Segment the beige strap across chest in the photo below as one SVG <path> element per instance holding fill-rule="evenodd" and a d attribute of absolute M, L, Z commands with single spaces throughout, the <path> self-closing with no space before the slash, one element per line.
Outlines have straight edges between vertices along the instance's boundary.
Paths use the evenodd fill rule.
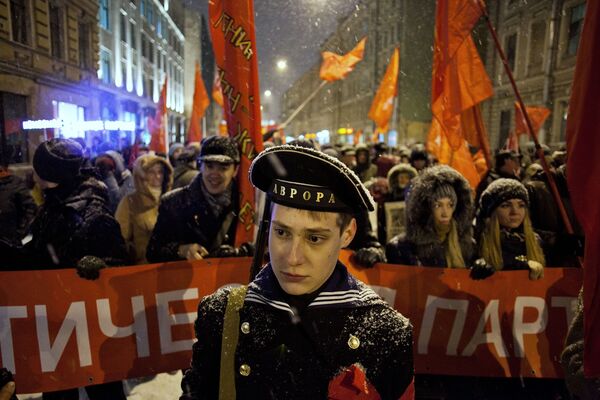
<path fill-rule="evenodd" d="M 236 396 L 235 381 L 235 353 L 239 337 L 239 311 L 243 306 L 244 301 L 247 290 L 245 285 L 232 289 L 227 298 L 227 304 L 224 317 L 221 347 L 220 367 L 219 400 L 235 400 Z"/>

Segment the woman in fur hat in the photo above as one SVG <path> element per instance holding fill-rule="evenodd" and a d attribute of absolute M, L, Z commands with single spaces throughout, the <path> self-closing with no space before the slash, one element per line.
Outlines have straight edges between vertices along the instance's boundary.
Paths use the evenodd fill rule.
<path fill-rule="evenodd" d="M 407 200 L 406 209 L 407 224 L 406 233 L 396 236 L 388 244 L 386 250 L 388 262 L 397 264 L 442 267 L 464 268 L 470 265 L 473 243 L 471 222 L 473 211 L 471 192 L 468 182 L 460 173 L 447 166 L 436 166 L 427 169 L 412 181 L 412 190 Z"/>
<path fill-rule="evenodd" d="M 492 182 L 482 194 L 477 219 L 477 232 L 479 247 L 479 256 L 484 260 L 478 260 L 475 264 L 472 276 L 477 279 L 485 278 L 498 270 L 529 270 L 529 276 L 531 280 L 542 279 L 545 259 L 538 235 L 534 232 L 529 215 L 529 199 L 527 191 L 523 184 L 516 180 L 503 178 Z"/>
<path fill-rule="evenodd" d="M 137 264 L 146 264 L 146 248 L 157 220 L 160 196 L 170 190 L 173 180 L 173 169 L 165 158 L 153 155 L 147 154 L 138 158 L 135 162 L 133 172 L 135 191 L 122 199 L 117 208 L 115 217 L 119 223 L 122 235 L 126 242 L 131 260 Z"/>

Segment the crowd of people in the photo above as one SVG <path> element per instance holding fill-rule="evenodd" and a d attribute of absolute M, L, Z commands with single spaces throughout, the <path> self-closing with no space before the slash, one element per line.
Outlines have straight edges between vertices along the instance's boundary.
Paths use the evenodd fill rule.
<path fill-rule="evenodd" d="M 255 243 L 235 244 L 238 204 L 237 176 L 240 162 L 238 144 L 228 137 L 210 136 L 200 145 L 171 144 L 168 155 L 140 154 L 137 158 L 111 149 L 90 160 L 81 144 L 74 140 L 57 138 L 41 143 L 33 157 L 33 186 L 14 175 L 4 162 L 0 169 L 0 268 L 4 270 L 74 268 L 83 279 L 96 279 L 104 267 L 220 257 L 254 256 Z M 356 264 L 369 268 L 380 262 L 405 265 L 470 269 L 473 279 L 484 279 L 501 270 L 527 270 L 531 280 L 542 279 L 546 267 L 575 267 L 583 249 L 581 237 L 567 233 L 546 182 L 548 178 L 533 154 L 525 156 L 506 150 L 497 151 L 493 168 L 484 173 L 475 191 L 460 173 L 447 166 L 439 165 L 421 144 L 390 149 L 383 143 L 372 145 L 322 145 L 309 141 L 295 141 L 292 145 L 326 155 L 340 165 L 339 172 L 360 180 L 374 200 L 376 227 L 371 223 L 366 207 L 352 207 L 356 229 L 342 245 L 353 250 Z M 545 155 L 569 215 L 573 218 L 566 186 L 566 169 L 564 152 Z M 399 235 L 387 232 L 385 203 L 404 202 L 405 226 Z M 90 399 L 126 399 L 119 381 L 86 387 Z M 44 399 L 78 399 L 77 389 L 44 394 Z"/>

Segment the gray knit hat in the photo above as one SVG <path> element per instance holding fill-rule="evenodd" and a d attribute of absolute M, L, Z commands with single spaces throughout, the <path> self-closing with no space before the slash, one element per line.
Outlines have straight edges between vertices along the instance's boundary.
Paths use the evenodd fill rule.
<path fill-rule="evenodd" d="M 450 184 L 442 184 L 437 186 L 432 194 L 432 199 L 434 202 L 443 198 L 449 198 L 456 207 L 457 197 L 455 190 Z"/>
<path fill-rule="evenodd" d="M 524 185 L 519 181 L 515 179 L 500 178 L 492 182 L 481 195 L 479 206 L 479 218 L 489 218 L 495 209 L 504 202 L 511 199 L 521 199 L 529 206 L 529 200 L 528 193 Z"/>

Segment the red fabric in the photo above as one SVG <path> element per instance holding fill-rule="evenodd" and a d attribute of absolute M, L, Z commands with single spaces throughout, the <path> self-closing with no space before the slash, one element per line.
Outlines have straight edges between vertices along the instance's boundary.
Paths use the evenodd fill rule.
<path fill-rule="evenodd" d="M 407 388 L 399 400 L 413 400 L 415 399 L 415 395 L 414 378 L 413 380 L 409 386 Z"/>
<path fill-rule="evenodd" d="M 223 108 L 224 106 L 223 95 L 221 87 L 220 78 L 218 71 L 215 74 L 215 76 L 213 84 L 212 97 L 215 102 L 220 106 Z"/>
<path fill-rule="evenodd" d="M 218 67 L 222 92 L 224 99 L 224 110 L 228 134 L 239 142 L 241 157 L 238 176 L 238 182 L 240 193 L 237 230 L 235 239 L 236 247 L 245 242 L 254 242 L 255 200 L 254 189 L 248 178 L 248 171 L 253 158 L 263 149 L 260 105 L 257 52 L 255 34 L 253 0 L 228 1 L 220 0 L 210 0 L 209 5 L 210 26 L 216 63 Z"/>
<path fill-rule="evenodd" d="M 157 153 L 167 154 L 168 150 L 167 134 L 166 129 L 167 105 L 166 107 L 167 87 L 167 77 L 163 84 L 157 106 L 156 113 L 154 118 L 148 118 L 148 126 L 151 136 L 151 140 L 149 145 L 149 149 Z"/>
<path fill-rule="evenodd" d="M 330 82 L 343 79 L 351 72 L 356 64 L 363 59 L 364 50 L 366 41 L 364 37 L 351 51 L 344 55 L 339 55 L 328 51 L 322 52 L 323 61 L 320 70 L 320 79 Z"/>
<path fill-rule="evenodd" d="M 578 49 L 577 60 L 572 88 L 567 125 L 567 140 L 568 160 L 567 165 L 569 190 L 571 194 L 574 210 L 584 231 L 586 240 L 584 259 L 584 370 L 586 376 L 600 377 L 600 313 L 600 294 L 597 289 L 600 279 L 600 212 L 600 164 L 597 157 L 600 152 L 600 112 L 598 112 L 598 95 L 600 91 L 600 80 L 597 75 L 600 70 L 600 1 L 588 1 L 584 24 Z"/>
<path fill-rule="evenodd" d="M 205 111 L 208 107 L 210 103 L 200 71 L 200 67 L 198 63 L 196 63 L 195 76 L 195 85 L 192 110 L 190 120 L 190 124 L 188 132 L 188 142 L 201 142 L 203 133 L 202 130 L 201 121 L 204 115 Z"/>
<path fill-rule="evenodd" d="M 380 400 L 381 398 L 374 386 L 369 382 L 361 366 L 357 364 L 354 364 L 345 369 L 330 381 L 328 389 L 328 400 Z"/>
<path fill-rule="evenodd" d="M 472 28 L 481 15 L 481 11 L 476 1 L 470 0 L 463 0 L 443 1 L 437 1 L 433 67 L 432 76 L 432 115 L 437 121 L 451 148 L 455 151 L 459 150 L 463 144 L 465 135 L 461 131 L 461 113 L 493 95 L 493 87 L 470 34 Z"/>
<path fill-rule="evenodd" d="M 378 129 L 383 132 L 387 131 L 390 119 L 393 113 L 393 103 L 394 99 L 397 95 L 397 84 L 399 68 L 399 52 L 398 48 L 395 48 L 379 87 L 375 95 L 367 117 L 374 121 Z"/>
<path fill-rule="evenodd" d="M 526 106 L 526 110 L 531 122 L 534 133 L 537 134 L 543 125 L 545 121 L 551 113 L 549 109 L 545 107 L 533 107 Z M 521 110 L 521 108 L 518 102 L 515 102 L 515 134 L 518 135 L 523 135 L 521 134 L 529 135 L 529 132 L 525 118 Z"/>

